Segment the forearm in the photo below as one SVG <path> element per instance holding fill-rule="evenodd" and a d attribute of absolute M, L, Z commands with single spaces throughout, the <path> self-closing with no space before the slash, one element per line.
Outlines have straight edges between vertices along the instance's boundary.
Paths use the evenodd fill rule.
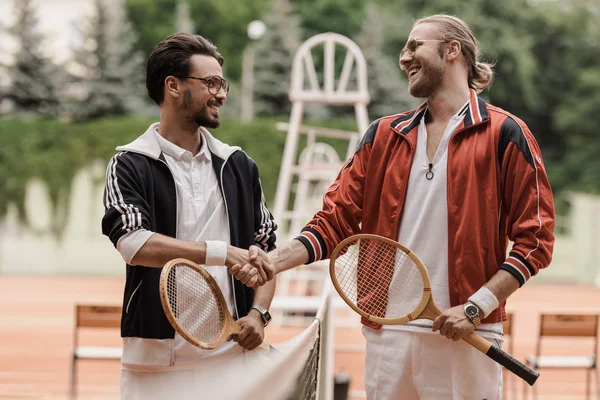
<path fill-rule="evenodd" d="M 504 270 L 500 269 L 486 284 L 469 298 L 469 301 L 477 306 L 482 314 L 482 317 L 487 317 L 515 291 L 519 288 L 519 283 L 515 277 L 510 273 Z"/>
<path fill-rule="evenodd" d="M 492 292 L 497 299 L 499 303 L 503 302 L 514 292 L 519 288 L 519 283 L 515 277 L 510 273 L 504 270 L 500 270 L 483 286 Z"/>
<path fill-rule="evenodd" d="M 138 251 L 134 256 L 131 263 L 133 265 L 139 265 L 149 267 L 161 268 L 169 261 L 176 258 L 184 258 L 199 264 L 205 264 L 206 256 L 206 244 L 203 242 L 189 242 L 154 233 Z"/>
<path fill-rule="evenodd" d="M 276 280 L 274 279 L 269 281 L 262 286 L 258 287 L 255 291 L 254 301 L 253 304 L 260 306 L 268 310 L 269 309 L 276 290 Z"/>
<path fill-rule="evenodd" d="M 310 257 L 305 246 L 298 240 L 295 239 L 277 248 L 269 253 L 269 256 L 274 266 L 274 270 L 275 274 L 282 272 L 306 263 Z"/>
<path fill-rule="evenodd" d="M 276 280 L 274 279 L 269 281 L 262 286 L 258 287 L 255 291 L 255 295 L 253 305 L 257 305 L 267 310 L 269 310 L 271 303 L 275 293 L 276 285 Z M 251 309 L 248 313 L 248 315 L 256 318 L 262 322 L 262 316 L 260 312 L 255 309 Z"/>

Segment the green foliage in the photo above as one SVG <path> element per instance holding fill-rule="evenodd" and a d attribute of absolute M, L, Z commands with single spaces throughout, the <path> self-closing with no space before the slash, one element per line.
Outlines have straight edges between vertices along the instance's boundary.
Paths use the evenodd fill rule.
<path fill-rule="evenodd" d="M 291 78 L 291 68 L 294 55 L 301 43 L 298 18 L 293 13 L 289 0 L 275 0 L 272 11 L 265 16 L 265 22 L 267 26 L 266 34 L 255 44 L 254 71 L 255 78 L 254 91 L 256 114 L 261 115 L 284 115 L 289 114 L 291 107 L 288 96 Z"/>
<path fill-rule="evenodd" d="M 14 1 L 14 13 L 15 21 L 13 25 L 8 28 L 8 32 L 18 44 L 18 50 L 14 56 L 14 62 L 7 68 L 8 87 L 0 92 L 0 104 L 4 98 L 10 100 L 16 112 L 23 113 L 30 113 L 48 116 L 56 116 L 59 112 L 59 89 L 66 75 L 64 71 L 52 62 L 48 56 L 43 53 L 45 38 L 39 29 L 39 19 L 36 13 L 35 4 L 30 0 Z"/>
<path fill-rule="evenodd" d="M 250 1 L 228 0 L 213 1 L 209 0 L 189 0 L 190 6 L 190 11 L 196 26 L 196 32 L 214 42 L 225 59 L 224 72 L 230 79 L 239 80 L 241 76 L 242 57 L 243 51 L 250 41 L 247 34 L 247 26 L 252 20 L 260 19 L 269 8 L 272 0 L 254 0 Z"/>
<path fill-rule="evenodd" d="M 0 118 L 0 216 L 4 216 L 10 204 L 16 205 L 21 221 L 28 222 L 24 207 L 26 186 L 34 178 L 38 178 L 47 184 L 54 213 L 51 230 L 59 238 L 66 224 L 69 197 L 73 178 L 78 171 L 99 160 L 106 164 L 115 153 L 115 147 L 130 142 L 143 133 L 154 120 L 142 118 L 108 118 L 82 123 L 69 123 L 53 119 L 26 119 Z M 215 137 L 229 144 L 240 146 L 254 159 L 259 168 L 266 198 L 269 203 L 274 197 L 285 139 L 285 133 L 275 130 L 275 119 L 256 119 L 252 124 L 243 124 L 233 120 L 224 120 L 219 128 L 212 131 Z"/>
<path fill-rule="evenodd" d="M 195 29 L 194 33 L 202 35 L 213 42 L 225 59 L 224 71 L 228 78 L 234 80 L 239 80 L 241 75 L 242 55 L 244 47 L 248 44 L 247 27 L 248 23 L 255 19 L 259 19 L 269 8 L 271 0 L 255 0 L 251 1 L 225 0 L 214 1 L 206 0 L 188 0 L 189 10 Z M 147 58 L 151 53 L 155 46 L 167 36 L 176 32 L 176 13 L 178 0 L 126 0 L 127 9 L 133 24 L 140 37 L 138 47 Z"/>
<path fill-rule="evenodd" d="M 384 52 L 385 33 L 391 29 L 397 21 L 396 17 L 389 16 L 384 10 L 372 4 L 367 7 L 366 14 L 361 33 L 357 39 L 357 43 L 361 49 L 367 62 L 368 86 L 371 98 L 368 108 L 371 119 L 375 119 L 385 115 L 389 115 L 410 109 L 419 104 L 420 100 L 414 98 L 408 93 L 405 75 L 398 66 L 398 61 Z"/>
<path fill-rule="evenodd" d="M 177 0 L 126 0 L 126 7 L 127 13 L 138 35 L 138 40 L 136 48 L 142 52 L 146 59 L 149 57 L 156 45 L 166 37 L 175 33 L 175 12 L 177 4 Z"/>
<path fill-rule="evenodd" d="M 365 0 L 291 0 L 296 9 L 301 20 L 305 39 L 324 32 L 335 32 L 352 38 L 356 33 L 360 31 L 363 19 L 365 6 L 370 2 Z"/>
<path fill-rule="evenodd" d="M 116 116 L 134 112 L 141 112 L 144 107 L 144 72 L 145 68 L 143 58 L 140 52 L 135 51 L 135 34 L 122 6 L 111 7 L 103 0 L 94 0 L 94 12 L 79 27 L 81 38 L 81 43 L 74 53 L 74 61 L 81 73 L 79 80 L 84 95 L 73 103 L 72 114 L 75 120 L 85 120 L 110 116 Z"/>

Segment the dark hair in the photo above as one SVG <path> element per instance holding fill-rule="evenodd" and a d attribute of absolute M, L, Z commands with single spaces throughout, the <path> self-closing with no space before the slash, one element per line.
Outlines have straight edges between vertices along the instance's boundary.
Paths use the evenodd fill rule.
<path fill-rule="evenodd" d="M 222 67 L 224 59 L 217 49 L 210 41 L 199 35 L 195 35 L 186 33 L 178 33 L 167 37 L 157 45 L 147 61 L 146 76 L 146 86 L 149 97 L 159 106 L 164 100 L 164 82 L 167 76 L 187 76 L 190 72 L 190 58 L 196 54 L 211 56 L 215 58 Z"/>

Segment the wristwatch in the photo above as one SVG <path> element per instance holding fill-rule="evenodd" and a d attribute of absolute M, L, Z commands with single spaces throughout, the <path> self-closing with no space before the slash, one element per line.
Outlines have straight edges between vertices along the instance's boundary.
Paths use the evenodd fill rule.
<path fill-rule="evenodd" d="M 253 309 L 257 310 L 261 315 L 262 320 L 265 327 L 268 325 L 271 319 L 271 316 L 269 312 L 264 308 L 258 305 L 253 305 L 252 308 Z"/>
<path fill-rule="evenodd" d="M 470 302 L 468 302 L 464 304 L 464 313 L 475 326 L 476 327 L 480 327 L 481 323 L 479 312 L 479 308 L 474 304 Z"/>

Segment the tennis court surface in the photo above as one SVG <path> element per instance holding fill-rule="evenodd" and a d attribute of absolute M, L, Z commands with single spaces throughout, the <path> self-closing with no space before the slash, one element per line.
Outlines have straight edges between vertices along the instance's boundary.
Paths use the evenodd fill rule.
<path fill-rule="evenodd" d="M 63 400 L 68 398 L 74 327 L 74 307 L 76 303 L 119 304 L 122 294 L 123 282 L 122 278 L 80 277 L 0 276 L 0 399 L 50 399 Z M 529 283 L 512 297 L 508 307 L 515 315 L 513 336 L 514 356 L 521 360 L 535 351 L 539 325 L 538 317 L 541 310 L 600 312 L 600 289 L 588 286 L 550 285 Z M 359 325 L 336 327 L 334 372 L 343 369 L 351 375 L 351 399 L 360 399 L 363 394 L 363 340 Z M 85 361 L 78 362 L 78 399 L 119 399 L 119 363 L 115 361 Z M 543 400 L 584 399 L 586 373 L 582 371 L 543 370 L 537 384 L 538 398 Z M 593 347 L 590 339 L 555 339 L 544 342 L 547 353 L 572 355 L 585 353 Z M 304 327 L 272 325 L 267 329 L 267 340 L 275 344 L 284 342 L 303 332 Z M 101 334 L 82 336 L 83 345 L 87 339 L 94 345 L 120 346 L 118 331 L 108 331 Z M 508 379 L 505 399 L 532 398 L 531 393 L 524 397 L 524 385 L 517 379 Z M 595 395 L 596 382 L 592 377 L 592 399 Z M 274 312 L 275 319 L 283 317 Z"/>

